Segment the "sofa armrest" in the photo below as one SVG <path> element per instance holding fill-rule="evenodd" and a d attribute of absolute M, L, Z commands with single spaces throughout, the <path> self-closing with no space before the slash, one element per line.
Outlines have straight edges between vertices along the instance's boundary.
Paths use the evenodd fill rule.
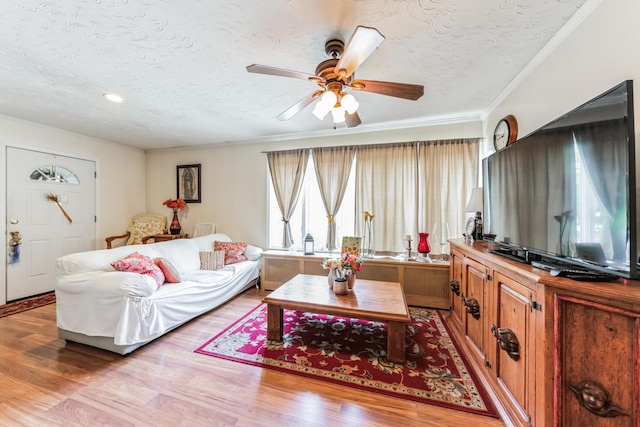
<path fill-rule="evenodd" d="M 129 297 L 149 297 L 159 288 L 157 283 L 153 277 L 149 275 L 134 273 L 126 273 L 127 277 L 121 283 L 120 289 Z"/>
<path fill-rule="evenodd" d="M 94 271 L 96 272 L 81 273 L 59 277 L 56 284 L 56 296 L 63 298 L 67 295 L 90 295 L 96 299 L 113 297 L 122 298 L 123 296 L 132 297 L 147 297 L 153 294 L 158 288 L 157 284 L 151 276 L 137 273 L 114 271 Z"/>
<path fill-rule="evenodd" d="M 261 258 L 263 251 L 263 249 L 259 247 L 249 244 L 247 244 L 247 248 L 245 249 L 244 254 L 249 260 L 254 261 L 255 261 Z"/>

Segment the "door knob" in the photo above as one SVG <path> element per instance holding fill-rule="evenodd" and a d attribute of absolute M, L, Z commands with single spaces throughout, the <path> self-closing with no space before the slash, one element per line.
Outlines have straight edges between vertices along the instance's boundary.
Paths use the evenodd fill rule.
<path fill-rule="evenodd" d="M 19 223 L 19 220 L 15 219 L 11 219 L 10 221 L 11 222 L 9 223 L 14 225 Z"/>

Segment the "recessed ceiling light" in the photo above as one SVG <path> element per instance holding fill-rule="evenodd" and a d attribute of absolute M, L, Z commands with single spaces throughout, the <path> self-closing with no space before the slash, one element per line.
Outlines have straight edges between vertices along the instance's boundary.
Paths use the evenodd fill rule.
<path fill-rule="evenodd" d="M 123 101 L 123 98 L 120 96 L 116 94 L 110 93 L 106 93 L 102 95 L 107 99 L 113 102 L 120 103 L 124 102 Z"/>

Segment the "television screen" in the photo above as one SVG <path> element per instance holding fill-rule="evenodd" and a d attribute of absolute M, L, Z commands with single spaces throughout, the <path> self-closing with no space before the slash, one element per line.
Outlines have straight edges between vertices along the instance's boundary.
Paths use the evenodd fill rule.
<path fill-rule="evenodd" d="M 636 214 L 635 143 L 633 127 L 632 81 L 627 81 L 483 160 L 484 198 L 484 232 L 497 235 L 494 241 L 574 265 L 586 266 L 622 277 L 637 278 Z"/>

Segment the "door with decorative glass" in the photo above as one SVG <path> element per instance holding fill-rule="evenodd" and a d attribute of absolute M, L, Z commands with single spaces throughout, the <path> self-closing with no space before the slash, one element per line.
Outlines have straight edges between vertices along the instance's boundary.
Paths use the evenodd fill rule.
<path fill-rule="evenodd" d="M 55 283 L 55 267 L 57 258 L 70 253 L 94 249 L 95 231 L 95 162 L 81 159 L 11 147 L 6 148 L 7 191 L 6 210 L 7 232 L 7 265 L 6 272 L 7 302 L 53 290 Z"/>

